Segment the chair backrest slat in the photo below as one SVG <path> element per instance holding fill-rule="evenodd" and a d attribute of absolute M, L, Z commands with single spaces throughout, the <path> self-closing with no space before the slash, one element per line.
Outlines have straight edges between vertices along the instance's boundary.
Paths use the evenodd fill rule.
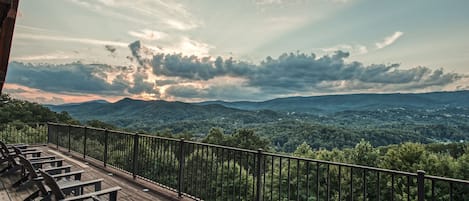
<path fill-rule="evenodd" d="M 39 176 L 36 171 L 35 169 L 29 160 L 27 160 L 24 156 L 20 155 L 16 156 L 19 158 L 20 162 L 27 171 L 31 174 L 32 178 L 34 178 L 39 177 Z"/>
<path fill-rule="evenodd" d="M 55 197 L 56 200 L 61 200 L 65 198 L 65 194 L 62 191 L 54 178 L 47 173 L 42 170 L 39 170 L 41 174 L 44 179 L 45 184 L 51 189 L 52 193 Z"/>

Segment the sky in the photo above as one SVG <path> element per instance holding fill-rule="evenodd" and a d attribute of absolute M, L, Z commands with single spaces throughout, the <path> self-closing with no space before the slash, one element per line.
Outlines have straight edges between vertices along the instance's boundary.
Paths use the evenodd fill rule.
<path fill-rule="evenodd" d="M 469 0 L 395 0 L 391 1 L 359 0 L 184 0 L 177 1 L 159 0 L 135 0 L 131 1 L 109 0 L 21 0 L 14 35 L 9 67 L 4 91 L 14 97 L 45 104 L 57 104 L 86 101 L 99 99 L 113 102 L 126 97 L 138 99 L 196 102 L 210 100 L 238 101 L 242 100 L 259 101 L 282 97 L 361 93 L 415 93 L 437 91 L 469 90 L 469 11 Z"/>

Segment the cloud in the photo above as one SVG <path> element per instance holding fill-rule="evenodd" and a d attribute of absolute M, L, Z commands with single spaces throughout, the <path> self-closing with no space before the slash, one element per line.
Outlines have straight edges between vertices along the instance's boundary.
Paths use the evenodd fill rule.
<path fill-rule="evenodd" d="M 197 24 L 191 23 L 184 23 L 184 22 L 172 19 L 168 19 L 167 21 L 166 19 L 166 24 L 175 29 L 185 31 L 185 30 L 189 30 L 197 27 Z"/>
<path fill-rule="evenodd" d="M 9 70 L 7 78 L 7 83 L 14 84 L 53 93 L 86 94 L 95 94 L 109 96 L 117 96 L 134 95 L 143 93 L 159 95 L 159 91 L 155 86 L 155 82 L 147 80 L 148 76 L 144 69 L 136 71 L 130 67 L 122 66 L 112 66 L 104 64 L 85 64 L 78 62 L 66 64 L 59 64 L 55 65 L 49 64 L 30 64 L 15 62 L 9 63 Z"/>
<path fill-rule="evenodd" d="M 4 91 L 5 93 L 12 94 L 22 93 L 27 92 L 27 91 L 21 88 L 6 88 Z"/>
<path fill-rule="evenodd" d="M 286 53 L 276 58 L 268 57 L 258 64 L 254 64 L 235 60 L 231 58 L 226 59 L 220 58 L 190 56 L 178 54 L 155 53 L 143 60 L 138 53 L 136 59 L 144 65 L 151 67 L 155 76 L 163 76 L 167 78 L 183 79 L 186 84 L 188 79 L 193 82 L 205 82 L 222 77 L 240 78 L 245 80 L 244 86 L 257 89 L 267 96 L 298 94 L 305 95 L 315 93 L 333 92 L 374 91 L 388 92 L 420 90 L 442 88 L 459 80 L 466 75 L 451 73 L 446 73 L 441 69 L 433 70 L 427 67 L 416 67 L 402 70 L 400 64 L 376 64 L 366 65 L 357 61 L 345 62 L 350 53 L 337 50 L 334 54 L 318 57 L 314 54 L 308 55 L 300 53 Z M 192 98 L 197 95 L 201 98 L 210 94 L 211 87 L 206 84 L 200 87 L 185 84 L 177 86 L 173 85 L 168 88 L 168 93 L 177 96 Z"/>
<path fill-rule="evenodd" d="M 143 29 L 143 30 L 136 32 L 138 31 L 129 31 L 128 34 L 130 35 L 138 38 L 144 40 L 152 41 L 161 39 L 167 36 L 167 34 L 162 32 L 147 29 Z"/>
<path fill-rule="evenodd" d="M 132 55 L 133 64 L 129 66 L 117 66 L 102 64 L 86 64 L 79 62 L 64 64 L 32 64 L 16 62 L 10 62 L 6 83 L 16 85 L 10 88 L 13 92 L 22 86 L 48 93 L 67 95 L 76 97 L 80 94 L 84 96 L 96 96 L 119 97 L 126 96 L 152 98 L 162 98 L 170 100 L 190 100 L 195 101 L 211 99 L 236 100 L 263 100 L 277 97 L 322 94 L 329 93 L 378 92 L 411 92 L 435 90 L 445 90 L 468 89 L 468 75 L 445 72 L 441 69 L 432 69 L 422 66 L 404 69 L 398 64 L 374 64 L 368 65 L 355 61 L 349 61 L 349 52 L 337 51 L 329 55 L 318 56 L 314 54 L 292 53 L 285 53 L 277 57 L 268 57 L 258 63 L 251 63 L 231 58 L 200 56 L 169 53 L 155 53 L 137 41 L 129 45 Z M 58 96 L 67 101 L 66 96 Z M 17 91 L 21 95 L 28 94 Z"/>
<path fill-rule="evenodd" d="M 14 62 L 9 63 L 9 69 L 7 79 L 8 83 L 18 84 L 51 92 L 64 92 L 81 93 L 118 94 L 122 94 L 128 86 L 117 83 L 107 83 L 105 78 L 99 77 L 105 75 L 103 72 L 108 71 L 111 67 L 107 65 L 101 64 L 88 65 L 80 63 L 62 64 L 58 65 L 42 64 L 29 64 Z"/>
<path fill-rule="evenodd" d="M 309 1 L 297 0 L 254 0 L 255 4 L 260 6 L 269 5 L 273 5 L 289 3 L 304 3 Z M 351 0 L 316 0 L 316 1 L 320 2 L 321 1 L 325 2 L 340 3 L 346 3 L 350 1 Z M 313 1 L 315 1 L 314 0 L 310 0 Z"/>
<path fill-rule="evenodd" d="M 271 97 L 261 92 L 255 88 L 241 85 L 238 83 L 222 83 L 215 85 L 209 85 L 205 87 L 200 88 L 193 85 L 173 85 L 169 87 L 165 90 L 166 96 L 172 97 L 176 97 L 178 99 L 186 100 L 188 99 L 196 101 L 201 100 L 263 100 L 267 99 Z"/>
<path fill-rule="evenodd" d="M 116 48 L 110 45 L 105 45 L 105 49 L 111 53 L 111 54 L 115 53 L 116 49 Z"/>
<path fill-rule="evenodd" d="M 15 38 L 26 39 L 34 40 L 47 41 L 48 41 L 68 42 L 95 45 L 99 46 L 106 45 L 110 45 L 120 47 L 127 47 L 128 43 L 113 41 L 86 38 L 69 37 L 63 36 L 45 35 L 27 34 L 19 33 L 14 35 Z"/>
<path fill-rule="evenodd" d="M 384 39 L 382 42 L 379 42 L 375 44 L 378 49 L 381 49 L 388 46 L 392 44 L 404 34 L 403 32 L 398 31 L 397 30 L 394 34 L 385 38 Z"/>
<path fill-rule="evenodd" d="M 332 47 L 324 48 L 320 48 L 320 50 L 328 54 L 331 54 L 338 51 L 345 51 L 355 55 L 360 55 L 368 53 L 368 49 L 366 46 L 358 44 L 354 45 L 344 44 L 340 44 L 342 45 L 337 45 Z"/>
<path fill-rule="evenodd" d="M 22 61 L 35 61 L 54 60 L 59 60 L 70 59 L 74 57 L 63 52 L 57 52 L 55 53 L 44 54 L 38 55 L 32 55 L 24 56 L 12 57 L 11 60 Z"/>

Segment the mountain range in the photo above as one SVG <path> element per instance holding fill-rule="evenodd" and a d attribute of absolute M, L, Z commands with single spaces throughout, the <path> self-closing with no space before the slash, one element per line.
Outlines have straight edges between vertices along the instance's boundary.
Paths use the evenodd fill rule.
<path fill-rule="evenodd" d="M 101 100 L 61 105 L 46 105 L 52 110 L 57 112 L 66 111 L 73 117 L 81 121 L 96 119 L 123 127 L 134 128 L 143 128 L 153 127 L 185 121 L 208 121 L 212 122 L 242 124 L 271 122 L 281 119 L 293 119 L 316 118 L 320 116 L 337 116 L 352 111 L 356 113 L 369 111 L 405 109 L 410 110 L 423 110 L 427 111 L 446 108 L 469 108 L 469 91 L 457 91 L 453 92 L 438 92 L 415 94 L 360 94 L 278 98 L 261 102 L 239 101 L 240 102 L 210 101 L 195 103 L 171 102 L 160 100 L 145 101 L 126 98 L 113 103 Z"/>
<path fill-rule="evenodd" d="M 155 133 L 189 133 L 195 136 L 203 137 L 212 128 L 217 127 L 223 129 L 225 133 L 232 133 L 241 128 L 247 128 L 252 129 L 259 135 L 270 139 L 276 149 L 289 152 L 303 142 L 307 142 L 314 147 L 323 147 L 328 148 L 353 146 L 363 138 L 378 146 L 401 143 L 409 141 L 426 143 L 430 142 L 469 141 L 469 91 L 456 91 L 454 92 L 438 92 L 415 94 L 362 94 L 280 98 L 259 102 L 241 101 L 237 102 L 211 101 L 194 103 L 174 102 L 159 100 L 148 101 L 125 98 L 113 103 L 101 100 L 61 105 L 46 105 L 52 110 L 57 112 L 66 111 L 74 118 L 84 122 L 92 120 L 99 120 L 125 129 L 145 131 Z"/>

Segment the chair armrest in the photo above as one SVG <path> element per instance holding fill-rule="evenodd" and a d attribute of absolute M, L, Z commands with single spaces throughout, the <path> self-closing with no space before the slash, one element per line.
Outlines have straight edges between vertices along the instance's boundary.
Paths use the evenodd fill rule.
<path fill-rule="evenodd" d="M 55 179 L 59 179 L 69 177 L 71 176 L 75 176 L 76 181 L 77 180 L 81 179 L 81 174 L 85 172 L 82 170 L 78 170 L 80 171 L 69 172 L 60 174 L 52 175 L 50 176 L 53 177 Z M 35 181 L 41 181 L 45 178 L 41 177 L 38 177 L 33 180 Z"/>
<path fill-rule="evenodd" d="M 78 196 L 70 197 L 64 199 L 61 201 L 74 201 L 83 200 L 91 198 L 102 195 L 110 194 L 109 199 L 110 200 L 117 200 L 117 192 L 122 189 L 119 187 L 113 187 L 111 188 L 110 188 L 95 192 L 82 195 Z"/>
<path fill-rule="evenodd" d="M 40 160 L 44 160 L 49 159 L 53 160 L 51 159 L 56 159 L 56 157 L 54 156 L 43 156 L 41 157 L 36 157 L 28 158 L 26 159 L 31 161 Z"/>
<path fill-rule="evenodd" d="M 24 152 L 21 152 L 21 154 L 25 156 L 28 155 L 39 155 L 43 152 L 41 151 L 28 151 Z"/>
<path fill-rule="evenodd" d="M 95 191 L 97 191 L 101 190 L 101 183 L 105 180 L 103 179 L 95 179 L 97 180 L 81 181 L 77 183 L 74 183 L 66 184 L 59 186 L 61 190 L 66 190 L 75 188 L 79 187 L 81 188 L 83 187 L 90 186 L 94 185 L 95 187 Z"/>
<path fill-rule="evenodd" d="M 42 169 L 44 171 L 50 174 L 50 172 L 52 172 L 60 170 L 65 170 L 65 172 L 70 172 L 70 170 L 72 166 L 73 165 L 67 165 L 65 166 L 61 166 L 48 168 Z M 38 173 L 40 172 L 38 171 L 37 171 Z"/>
<path fill-rule="evenodd" d="M 13 147 L 17 147 L 21 149 L 23 147 L 28 147 L 28 145 L 26 144 L 7 144 L 5 145 L 9 148 Z"/>
<path fill-rule="evenodd" d="M 36 165 L 41 164 L 39 165 L 46 164 L 50 164 L 59 162 L 63 162 L 65 160 L 63 159 L 55 159 L 51 160 L 46 160 L 34 161 L 30 161 L 32 165 Z"/>

